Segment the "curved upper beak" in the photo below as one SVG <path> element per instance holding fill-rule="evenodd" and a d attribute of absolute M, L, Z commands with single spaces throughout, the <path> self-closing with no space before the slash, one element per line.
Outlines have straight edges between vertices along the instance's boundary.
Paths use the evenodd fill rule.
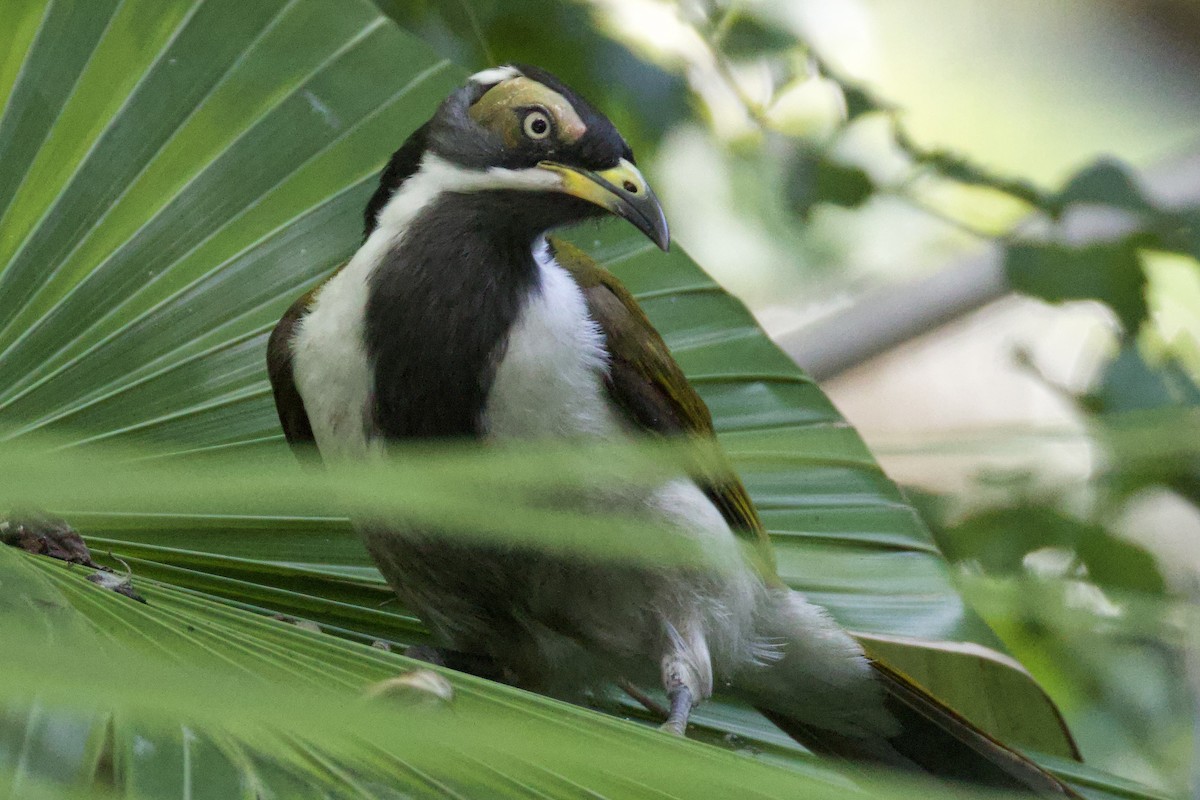
<path fill-rule="evenodd" d="M 664 251 L 668 250 L 670 238 L 668 226 L 661 206 L 640 171 L 626 159 L 621 159 L 616 167 L 600 171 L 590 171 L 550 161 L 539 162 L 539 167 L 557 173 L 561 178 L 561 191 L 593 203 L 629 221 Z"/>

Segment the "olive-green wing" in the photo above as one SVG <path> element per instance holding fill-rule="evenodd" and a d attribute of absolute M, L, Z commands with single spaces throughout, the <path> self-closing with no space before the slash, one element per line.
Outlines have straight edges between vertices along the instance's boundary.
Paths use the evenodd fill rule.
<path fill-rule="evenodd" d="M 316 454 L 315 437 L 300 394 L 294 382 L 292 344 L 298 325 L 308 311 L 315 289 L 297 300 L 279 321 L 269 337 L 267 351 L 267 367 L 277 412 L 287 441 L 296 455 L 303 460 L 308 460 Z"/>
<path fill-rule="evenodd" d="M 562 240 L 550 239 L 556 261 L 571 274 L 582 289 L 591 315 L 604 332 L 611 361 L 605 384 L 611 398 L 631 422 L 649 432 L 666 436 L 681 435 L 711 438 L 715 436 L 710 412 L 671 355 L 665 343 L 630 293 L 613 274 L 602 268 L 583 251 Z M 769 539 L 745 488 L 731 469 L 720 475 L 696 476 L 698 482 L 735 532 L 756 547 L 765 577 L 774 580 L 774 564 Z"/>

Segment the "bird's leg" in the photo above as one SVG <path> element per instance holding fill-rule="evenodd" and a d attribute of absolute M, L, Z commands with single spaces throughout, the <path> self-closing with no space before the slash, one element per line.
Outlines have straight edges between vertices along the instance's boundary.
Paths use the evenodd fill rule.
<path fill-rule="evenodd" d="M 666 721 L 660 726 L 660 730 L 666 731 L 680 736 L 684 735 L 693 704 L 693 696 L 691 690 L 685 685 L 681 684 L 668 690 L 668 696 L 670 703 L 670 711 Z"/>
<path fill-rule="evenodd" d="M 680 736 L 684 735 L 691 710 L 697 702 L 711 694 L 713 680 L 710 656 L 702 627 L 698 623 L 677 627 L 668 623 L 666 627 L 670 649 L 662 658 L 662 680 L 670 703 L 670 710 L 666 721 L 660 729 Z"/>

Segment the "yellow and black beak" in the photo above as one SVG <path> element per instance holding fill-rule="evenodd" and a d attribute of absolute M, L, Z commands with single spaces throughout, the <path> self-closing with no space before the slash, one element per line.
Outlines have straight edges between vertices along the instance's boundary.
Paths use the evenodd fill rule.
<path fill-rule="evenodd" d="M 561 191 L 595 204 L 632 223 L 664 251 L 668 250 L 670 238 L 668 226 L 661 206 L 640 171 L 626 159 L 621 159 L 617 166 L 602 171 L 591 171 L 545 160 L 537 166 L 561 175 Z"/>

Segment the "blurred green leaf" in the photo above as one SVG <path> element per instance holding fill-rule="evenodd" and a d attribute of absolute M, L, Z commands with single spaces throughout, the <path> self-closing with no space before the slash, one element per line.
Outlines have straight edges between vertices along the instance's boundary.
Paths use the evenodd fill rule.
<path fill-rule="evenodd" d="M 1165 592 L 1165 585 L 1152 555 L 1140 547 L 1112 533 L 1100 525 L 1075 518 L 1054 507 L 1043 505 L 1025 504 L 1012 507 L 992 508 L 971 516 L 939 533 L 938 540 L 949 558 L 956 561 L 976 561 L 990 574 L 1010 575 L 1023 573 L 1025 556 L 1044 548 L 1060 548 L 1073 552 L 1080 564 L 1087 568 L 1089 579 L 1102 587 L 1159 594 Z"/>
<path fill-rule="evenodd" d="M 1101 526 L 1095 524 L 1081 531 L 1074 544 L 1080 561 L 1087 569 L 1090 580 L 1102 587 L 1156 594 L 1165 592 L 1166 586 L 1154 556 L 1138 545 L 1110 532 Z"/>
<path fill-rule="evenodd" d="M 1057 196 L 1055 203 L 1062 207 L 1077 203 L 1106 205 L 1139 213 L 1152 213 L 1157 210 L 1145 197 L 1130 169 L 1124 164 L 1113 159 L 1102 158 L 1075 174 Z"/>
<path fill-rule="evenodd" d="M 842 89 L 847 111 L 847 122 L 852 122 L 861 116 L 878 111 L 887 110 L 888 106 L 877 98 L 868 90 L 857 84 L 848 82 L 832 75 L 838 82 Z"/>
<path fill-rule="evenodd" d="M 734 16 L 731 21 L 721 27 L 719 39 L 717 43 L 722 52 L 734 58 L 749 58 L 797 48 L 800 44 L 794 35 L 773 22 L 743 10 L 736 10 L 728 12 Z"/>
<path fill-rule="evenodd" d="M 1182 214 L 1183 226 L 1183 245 L 1180 249 L 1200 262 L 1200 209 L 1193 209 Z"/>
<path fill-rule="evenodd" d="M 16 782 L 38 779 L 75 784 L 92 778 L 105 739 L 115 785 L 134 797 L 445 797 L 571 791 L 616 796 L 630 791 L 690 796 L 714 790 L 728 796 L 784 797 L 802 793 L 833 798 L 856 793 L 841 777 L 806 758 L 781 768 L 466 675 L 442 670 L 456 690 L 452 703 L 418 706 L 366 700 L 366 687 L 418 665 L 402 657 L 240 611 L 179 589 L 142 580 L 146 606 L 100 589 L 85 579 L 86 570 L 0 548 L 0 582 L 24 575 L 54 585 L 63 602 L 50 610 L 19 591 L 7 595 L 0 616 L 5 680 L 0 685 L 0 720 L 23 722 L 0 730 L 23 730 L 20 758 L 7 761 Z M 76 629 L 94 632 L 96 644 L 88 648 L 62 632 L 64 614 Z"/>
<path fill-rule="evenodd" d="M 1138 344 L 1132 340 L 1122 344 L 1116 356 L 1106 366 L 1099 384 L 1080 399 L 1086 409 L 1095 413 L 1109 414 L 1200 405 L 1200 388 L 1177 360 L 1169 358 L 1158 365 L 1148 363 Z"/>
<path fill-rule="evenodd" d="M 1102 158 L 1075 174 L 1053 201 L 1053 212 L 1057 214 L 1074 204 L 1101 205 L 1130 212 L 1137 215 L 1138 232 L 1130 236 L 1140 236 L 1146 247 L 1200 257 L 1200 237 L 1197 233 L 1198 212 L 1193 209 L 1176 210 L 1159 207 L 1147 197 L 1134 172 L 1128 165 L 1111 158 Z"/>
<path fill-rule="evenodd" d="M 793 158 L 786 190 L 789 204 L 793 211 L 803 218 L 807 218 L 817 204 L 826 203 L 844 208 L 857 208 L 870 199 L 876 188 L 872 179 L 862 168 L 840 162 L 830 157 L 827 152 L 811 148 L 800 148 Z"/>
<path fill-rule="evenodd" d="M 938 533 L 938 541 L 946 555 L 953 561 L 977 561 L 986 571 L 1000 574 L 1022 571 L 1024 557 L 1034 550 L 1073 541 L 1074 523 L 1052 509 L 1027 507 L 1017 509 L 1008 508 L 990 509 Z"/>
<path fill-rule="evenodd" d="M 1156 364 L 1149 363 L 1137 341 L 1124 341 L 1115 357 L 1106 366 L 1098 384 L 1078 399 L 1081 406 L 1096 415 L 1092 421 L 1098 436 L 1112 451 L 1105 478 L 1111 490 L 1127 495 L 1150 485 L 1167 485 L 1200 506 L 1200 456 L 1178 429 L 1190 427 L 1200 406 L 1200 388 L 1186 369 L 1173 357 Z M 1159 428 L 1163 434 L 1149 437 L 1129 432 L 1130 419 L 1140 422 L 1142 428 Z"/>
<path fill-rule="evenodd" d="M 1165 796 L 1186 797 L 1194 749 L 1193 695 L 1189 685 L 1187 641 L 1197 621 L 1195 605 L 1134 592 L 1101 592 L 1078 580 L 1061 580 L 1029 575 L 1020 579 L 1001 579 L 964 573 L 962 587 L 1024 662 L 1054 691 L 1069 716 L 1092 735 L 1080 742 L 1087 760 L 1138 765 L 1140 773 L 1154 776 Z M 1114 782 L 1105 782 L 1108 792 L 1117 788 Z"/>
<path fill-rule="evenodd" d="M 1007 247 L 1004 265 L 1010 284 L 1014 290 L 1052 302 L 1089 299 L 1101 301 L 1111 307 L 1129 334 L 1136 333 L 1148 313 L 1145 295 L 1146 279 L 1138 252 L 1141 236 L 1135 236 L 1121 241 L 1089 245 L 1077 248 L 1053 243 L 1014 243 Z"/>
<path fill-rule="evenodd" d="M 438 669 L 455 689 L 450 705 L 368 702 L 364 689 L 419 664 L 394 654 L 249 613 L 208 597 L 143 578 L 146 606 L 94 586 L 82 569 L 0 548 L 0 578 L 7 587 L 15 576 L 31 576 L 53 588 L 62 604 L 50 610 L 15 591 L 0 609 L 0 633 L 8 644 L 0 654 L 6 678 L 0 687 L 0 757 L 5 754 L 11 731 L 23 757 L 0 774 L 15 796 L 74 797 L 66 787 L 95 779 L 124 797 L 309 797 L 320 798 L 479 797 L 546 795 L 795 797 L 961 798 L 985 796 L 966 788 L 857 770 L 852 781 L 778 737 L 761 738 L 755 725 L 734 707 L 702 706 L 698 728 L 737 731 L 737 754 L 659 733 L 642 714 L 636 724 L 458 673 Z M 1150 798 L 1153 794 L 1082 766 L 1060 764 L 1096 798 Z M 73 620 L 72 630 L 97 633 L 96 644 L 83 650 L 78 639 L 61 636 L 64 613 Z"/>

